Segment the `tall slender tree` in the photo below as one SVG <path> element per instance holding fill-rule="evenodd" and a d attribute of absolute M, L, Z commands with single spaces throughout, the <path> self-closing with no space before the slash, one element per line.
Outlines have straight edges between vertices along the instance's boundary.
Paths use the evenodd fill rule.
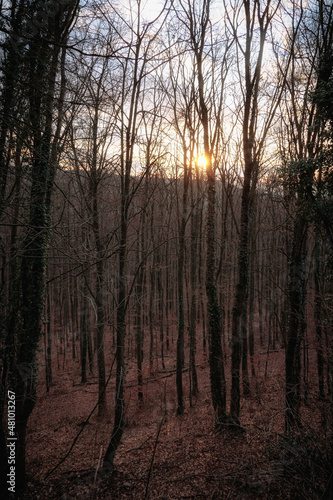
<path fill-rule="evenodd" d="M 294 24 L 291 31 L 293 59 L 288 75 L 287 84 L 285 126 L 291 133 L 288 144 L 289 161 L 286 162 L 281 175 L 295 208 L 291 247 L 288 268 L 288 292 L 289 312 L 285 355 L 286 377 L 286 406 L 285 423 L 286 431 L 292 430 L 300 425 L 301 379 L 301 350 L 306 327 L 306 273 L 308 229 L 311 222 L 320 225 L 321 218 L 315 207 L 320 205 L 321 190 L 316 183 L 321 182 L 323 172 L 327 167 L 325 156 L 329 139 L 325 131 L 329 118 L 326 105 L 330 82 L 333 72 L 333 7 L 321 1 L 313 7 L 313 11 L 304 13 L 299 7 L 295 23 L 301 28 L 297 31 Z M 306 47 L 306 58 L 296 57 Z M 317 216 L 314 221 L 311 213 L 315 212 Z M 298 98 L 301 94 L 303 99 L 302 105 Z M 298 77 L 302 73 L 302 80 Z"/>
<path fill-rule="evenodd" d="M 284 85 L 284 77 L 280 78 L 270 97 L 270 105 L 269 112 L 265 113 L 265 117 L 261 117 L 260 100 L 263 62 L 266 39 L 279 6 L 279 2 L 274 3 L 270 0 L 263 3 L 258 0 L 244 0 L 235 5 L 231 15 L 228 11 L 229 26 L 235 38 L 238 61 L 243 63 L 243 70 L 240 74 L 240 85 L 243 102 L 243 114 L 241 118 L 244 171 L 242 191 L 237 271 L 237 279 L 232 316 L 232 359 L 231 374 L 232 380 L 230 414 L 231 420 L 237 425 L 239 424 L 240 402 L 240 365 L 242 358 L 242 351 L 247 341 L 247 330 L 246 317 L 249 284 L 249 237 L 250 217 L 259 171 L 260 163 L 263 157 L 266 138 L 271 124 L 274 118 Z M 244 38 L 238 31 L 240 24 L 239 20 L 240 12 L 244 17 Z M 261 118 L 262 124 L 260 128 L 258 124 Z"/>
<path fill-rule="evenodd" d="M 24 55 L 24 64 L 27 77 L 24 97 L 27 103 L 29 112 L 28 124 L 30 143 L 30 189 L 28 221 L 22 243 L 23 254 L 16 282 L 16 293 L 18 298 L 10 313 L 19 319 L 15 323 L 8 317 L 8 336 L 16 341 L 11 348 L 14 353 L 14 361 L 11 372 L 7 376 L 7 387 L 16 394 L 16 433 L 17 437 L 16 458 L 16 485 L 17 491 L 23 490 L 25 485 L 25 442 L 27 422 L 36 402 L 37 364 L 36 356 L 41 334 L 41 322 L 44 305 L 44 280 L 45 260 L 50 227 L 51 194 L 54 184 L 55 166 L 52 162 L 52 129 L 56 96 L 55 92 L 61 46 L 65 44 L 77 7 L 77 2 L 73 1 L 61 6 L 55 15 L 47 15 L 40 19 L 34 5 L 27 6 L 25 11 L 34 27 L 31 38 L 23 38 L 22 32 L 18 33 Z M 6 449 L 1 449 L 1 455 L 6 457 Z M 9 331 L 14 325 L 15 331 Z"/>
<path fill-rule="evenodd" d="M 210 31 L 211 21 L 210 16 L 211 0 L 204 0 L 198 5 L 191 1 L 180 2 L 183 11 L 176 11 L 187 32 L 194 61 L 197 80 L 198 103 L 202 132 L 206 167 L 207 185 L 207 201 L 206 242 L 207 249 L 206 262 L 206 291 L 208 303 L 209 346 L 210 375 L 212 399 L 215 415 L 216 426 L 220 426 L 226 420 L 226 392 L 221 337 L 222 331 L 221 314 L 218 300 L 216 278 L 216 198 L 215 187 L 216 159 L 213 155 L 217 141 L 219 137 L 221 112 L 223 101 L 223 91 L 218 100 L 215 130 L 212 126 L 212 113 L 208 106 L 205 82 L 205 59 L 211 50 L 210 41 Z"/>
<path fill-rule="evenodd" d="M 104 467 L 112 469 L 116 451 L 120 443 L 124 428 L 125 418 L 124 384 L 125 374 L 125 354 L 126 316 L 130 295 L 127 285 L 128 251 L 128 233 L 132 200 L 137 188 L 132 185 L 133 166 L 138 130 L 140 119 L 139 108 L 143 85 L 151 61 L 155 43 L 166 15 L 165 7 L 152 22 L 144 22 L 141 1 L 136 2 L 131 4 L 131 24 L 118 12 L 118 21 L 123 23 L 128 31 L 126 35 L 121 35 L 124 42 L 121 53 L 118 57 L 122 73 L 122 93 L 119 116 L 120 142 L 119 168 L 120 182 L 120 224 L 118 266 L 117 305 L 116 390 L 114 424 L 109 443 L 104 458 Z"/>

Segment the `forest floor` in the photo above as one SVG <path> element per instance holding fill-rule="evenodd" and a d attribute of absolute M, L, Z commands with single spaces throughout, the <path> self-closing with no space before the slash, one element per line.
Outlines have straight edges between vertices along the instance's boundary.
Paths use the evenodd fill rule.
<path fill-rule="evenodd" d="M 284 350 L 280 349 L 267 355 L 259 348 L 254 360 L 256 377 L 251 377 L 251 395 L 241 400 L 241 414 L 242 432 L 227 428 L 217 433 L 214 428 L 214 418 L 210 394 L 209 367 L 206 355 L 202 352 L 197 355 L 197 369 L 200 394 L 189 404 L 189 373 L 184 370 L 185 414 L 181 417 L 176 415 L 175 359 L 173 348 L 165 358 L 164 368 L 159 358 L 153 374 L 144 372 L 144 404 L 140 406 L 137 395 L 135 359 L 128 361 L 126 379 L 126 427 L 115 460 L 115 469 L 112 476 L 99 477 L 96 472 L 108 444 L 113 424 L 115 377 L 113 372 L 107 388 L 108 411 L 104 417 L 98 417 L 96 409 L 86 425 L 86 421 L 97 400 L 97 377 L 90 375 L 86 384 L 80 384 L 80 368 L 78 360 L 69 359 L 70 348 L 66 348 L 66 357 L 54 361 L 52 387 L 46 392 L 44 367 L 41 361 L 37 403 L 29 421 L 26 446 L 28 484 L 24 499 L 131 499 L 275 499 L 321 499 L 330 475 L 329 464 L 331 452 L 332 409 L 328 402 L 320 402 L 311 381 L 316 380 L 315 351 L 309 351 L 309 386 L 306 404 L 302 404 L 302 430 L 292 438 L 284 436 Z M 227 388 L 230 388 L 230 352 L 228 352 L 226 367 Z M 82 431 L 73 448 L 62 464 L 58 464 L 68 452 L 81 429 Z M 111 354 L 106 365 L 111 367 Z M 47 477 L 48 473 L 57 465 L 56 469 Z"/>

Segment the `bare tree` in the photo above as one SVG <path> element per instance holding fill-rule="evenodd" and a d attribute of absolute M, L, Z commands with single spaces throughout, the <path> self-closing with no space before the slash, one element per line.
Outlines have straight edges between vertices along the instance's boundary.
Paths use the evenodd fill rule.
<path fill-rule="evenodd" d="M 284 83 L 284 78 L 280 78 L 272 92 L 269 112 L 261 118 L 260 104 L 262 73 L 265 43 L 274 17 L 279 7 L 279 2 L 275 3 L 269 0 L 264 5 L 258 1 L 245 0 L 234 5 L 232 13 L 228 13 L 229 26 L 235 38 L 238 62 L 238 68 L 243 63 L 243 69 L 240 73 L 240 86 L 243 103 L 242 132 L 244 171 L 241 206 L 240 232 L 239 236 L 237 281 L 232 316 L 232 365 L 231 370 L 232 380 L 230 418 L 237 426 L 239 422 L 240 402 L 240 365 L 242 357 L 242 350 L 247 342 L 246 317 L 248 294 L 249 266 L 249 227 L 250 217 L 259 171 L 260 163 L 263 157 L 266 137 L 276 112 Z M 240 24 L 245 31 L 243 38 L 238 31 Z M 243 16 L 244 24 L 240 21 L 239 16 Z M 263 122 L 259 128 L 259 121 Z"/>
<path fill-rule="evenodd" d="M 206 289 L 208 304 L 209 346 L 210 373 L 212 400 L 215 413 L 215 422 L 218 427 L 226 420 L 226 393 L 221 337 L 222 329 L 220 308 L 218 302 L 216 279 L 216 204 L 215 183 L 216 163 L 217 159 L 214 155 L 215 149 L 220 137 L 220 121 L 223 102 L 223 88 L 218 89 L 220 94 L 217 100 L 217 112 L 213 117 L 213 110 L 209 108 L 205 83 L 205 59 L 209 58 L 212 47 L 210 38 L 211 34 L 210 0 L 205 0 L 198 5 L 191 1 L 179 2 L 182 10 L 177 10 L 177 14 L 187 33 L 194 61 L 197 81 L 198 103 L 199 114 L 202 128 L 203 143 L 206 162 L 207 188 L 206 254 Z M 225 48 L 228 50 L 228 43 Z"/>
<path fill-rule="evenodd" d="M 139 122 L 141 118 L 139 106 L 143 83 L 147 73 L 152 70 L 151 66 L 155 44 L 166 14 L 164 7 L 155 20 L 145 23 L 142 18 L 141 3 L 139 0 L 131 5 L 132 25 L 117 11 L 118 20 L 127 28 L 127 33 L 122 33 L 121 37 L 124 43 L 122 49 L 118 53 L 118 58 L 122 74 L 121 81 L 122 93 L 119 118 L 120 147 L 119 164 L 120 186 L 120 221 L 117 306 L 117 347 L 116 358 L 117 362 L 116 377 L 116 395 L 114 425 L 109 444 L 104 457 L 104 467 L 112 469 L 115 455 L 123 433 L 125 418 L 124 383 L 125 373 L 125 355 L 126 315 L 129 302 L 129 295 L 127 287 L 127 270 L 128 260 L 127 251 L 130 214 L 129 212 L 132 200 L 137 188 L 132 182 L 133 167 Z"/>
<path fill-rule="evenodd" d="M 288 133 L 288 142 L 284 152 L 284 158 L 288 158 L 281 173 L 282 180 L 291 200 L 290 206 L 295 209 L 288 269 L 288 295 L 289 311 L 286 346 L 286 404 L 285 425 L 287 432 L 300 425 L 301 379 L 301 350 L 306 328 L 306 315 L 305 311 L 306 295 L 306 280 L 307 244 L 309 224 L 313 222 L 319 227 L 321 222 L 321 211 L 316 213 L 316 206 L 320 206 L 322 173 L 326 167 L 325 153 L 327 136 L 324 132 L 329 118 L 325 106 L 327 87 L 333 71 L 332 55 L 333 39 L 332 17 L 333 13 L 332 6 L 327 6 L 323 1 L 314 6 L 313 13 L 303 11 L 302 6 L 294 6 L 294 17 L 290 35 L 291 41 L 292 63 L 288 73 L 286 98 L 283 118 L 283 122 Z M 306 53 L 306 57 L 299 57 L 304 49 Z M 316 319 L 318 316 L 318 302 L 316 302 Z M 317 217 L 313 220 L 311 211 L 315 212 Z M 319 179 L 319 190 L 316 180 Z M 325 226 L 325 215 L 322 221 Z M 316 332 L 320 337 L 320 330 Z"/>
<path fill-rule="evenodd" d="M 111 175 L 113 169 L 112 164 L 112 155 L 110 148 L 113 139 L 117 113 L 115 106 L 115 96 L 117 92 L 114 88 L 114 81 L 109 82 L 110 76 L 110 65 L 108 57 L 104 57 L 102 61 L 96 57 L 86 69 L 87 75 L 82 76 L 85 82 L 86 91 L 82 98 L 82 104 L 80 108 L 80 115 L 85 112 L 86 120 L 83 130 L 78 125 L 76 120 L 71 120 L 71 141 L 78 182 L 82 198 L 84 202 L 88 226 L 84 237 L 89 246 L 93 247 L 96 266 L 95 283 L 91 291 L 96 307 L 96 342 L 99 388 L 99 415 L 103 414 L 106 408 L 105 381 L 104 330 L 106 321 L 105 308 L 105 260 L 115 232 L 115 228 L 110 228 L 108 234 L 104 235 L 101 220 L 103 209 L 101 201 L 100 192 L 107 175 Z M 107 46 L 112 47 L 112 33 Z M 93 244 L 90 243 L 90 234 L 93 240 Z M 81 138 L 83 131 L 85 136 Z"/>
<path fill-rule="evenodd" d="M 16 431 L 18 439 L 16 453 L 16 483 L 17 491 L 23 490 L 25 483 L 25 440 L 27 423 L 36 401 L 37 367 L 36 354 L 41 335 L 41 322 L 44 303 L 44 275 L 47 244 L 50 228 L 51 194 L 54 182 L 55 170 L 55 157 L 52 153 L 52 139 L 54 112 L 54 105 L 56 101 L 56 82 L 61 46 L 65 44 L 77 7 L 76 1 L 61 6 L 55 16 L 46 16 L 37 24 L 26 48 L 24 60 L 27 72 L 27 79 L 24 83 L 24 97 L 29 111 L 28 126 L 30 145 L 28 164 L 30 168 L 29 214 L 22 243 L 23 254 L 15 285 L 18 299 L 10 313 L 12 317 L 8 318 L 8 334 L 19 348 L 14 350 L 14 365 L 4 381 L 8 388 L 16 393 Z M 14 331 L 10 333 L 13 315 L 21 320 L 16 322 Z M 32 7 L 31 13 L 33 19 L 38 14 Z M 26 46 L 27 40 L 22 37 L 22 47 Z M 61 103 L 58 109 L 58 118 L 61 114 Z M 2 450 L 1 455 L 6 457 L 6 450 Z"/>

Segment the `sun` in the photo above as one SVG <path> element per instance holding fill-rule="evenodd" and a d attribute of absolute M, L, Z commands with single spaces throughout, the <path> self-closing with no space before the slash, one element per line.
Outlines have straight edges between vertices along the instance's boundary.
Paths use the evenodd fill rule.
<path fill-rule="evenodd" d="M 197 163 L 199 167 L 203 168 L 206 167 L 207 163 L 207 159 L 206 159 L 205 155 L 200 155 L 197 159 Z"/>

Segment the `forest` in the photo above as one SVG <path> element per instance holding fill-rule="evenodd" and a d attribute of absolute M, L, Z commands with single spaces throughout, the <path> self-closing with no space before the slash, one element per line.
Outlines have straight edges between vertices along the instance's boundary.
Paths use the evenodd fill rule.
<path fill-rule="evenodd" d="M 0 498 L 34 499 L 304 499 L 333 499 L 333 79 L 333 2 L 326 0 L 1 0 L 0 11 Z"/>

